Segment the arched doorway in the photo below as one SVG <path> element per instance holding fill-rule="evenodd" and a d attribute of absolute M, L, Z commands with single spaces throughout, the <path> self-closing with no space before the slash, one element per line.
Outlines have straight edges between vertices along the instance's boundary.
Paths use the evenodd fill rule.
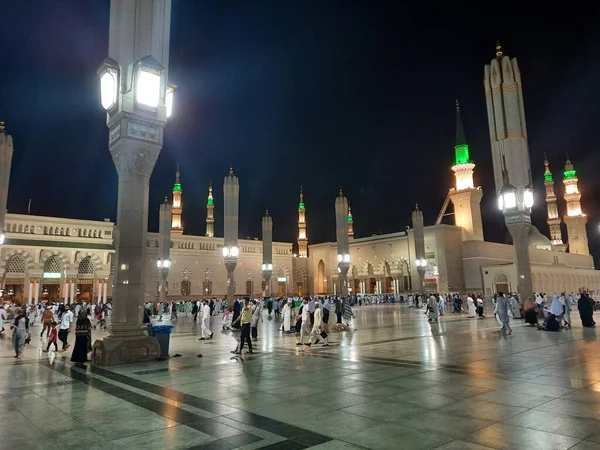
<path fill-rule="evenodd" d="M 367 293 L 374 294 L 376 293 L 377 286 L 377 282 L 375 277 L 374 276 L 374 272 L 373 267 L 371 263 L 368 263 L 367 268 L 368 281 L 367 286 Z"/>
<path fill-rule="evenodd" d="M 77 285 L 77 299 L 88 303 L 93 300 L 93 283 L 95 276 L 95 266 L 94 262 L 90 256 L 85 256 L 80 262 L 78 266 Z"/>
<path fill-rule="evenodd" d="M 388 262 L 386 260 L 383 267 L 384 271 L 384 280 L 383 293 L 394 293 L 393 279 L 392 276 L 390 267 Z"/>
<path fill-rule="evenodd" d="M 495 289 L 496 293 L 505 293 L 505 294 L 510 292 L 509 288 L 510 288 L 507 276 L 502 273 L 500 273 L 495 276 Z"/>
<path fill-rule="evenodd" d="M 191 279 L 192 273 L 191 268 L 185 266 L 182 271 L 181 292 L 181 296 L 187 296 L 191 295 Z M 166 291 L 165 296 L 168 292 L 168 283 L 166 287 L 165 286 Z"/>
<path fill-rule="evenodd" d="M 60 291 L 61 281 L 63 277 L 63 270 L 64 266 L 62 261 L 57 255 L 49 256 L 44 263 L 43 270 L 42 301 L 51 301 L 55 302 L 60 300 L 61 293 Z"/>
<path fill-rule="evenodd" d="M 317 267 L 317 294 L 327 294 L 327 289 L 325 275 L 325 265 L 323 260 L 320 260 Z"/>

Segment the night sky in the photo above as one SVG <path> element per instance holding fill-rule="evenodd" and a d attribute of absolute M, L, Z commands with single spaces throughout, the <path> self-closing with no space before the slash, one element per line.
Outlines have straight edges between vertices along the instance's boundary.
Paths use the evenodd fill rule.
<path fill-rule="evenodd" d="M 170 81 L 178 85 L 173 115 L 165 131 L 165 143 L 150 183 L 150 231 L 158 228 L 158 204 L 172 189 L 176 162 L 181 164 L 185 234 L 204 234 L 207 187 L 210 179 L 215 187 L 216 234 L 222 236 L 222 182 L 231 163 L 240 180 L 240 236 L 260 237 L 260 219 L 267 207 L 274 219 L 274 240 L 295 241 L 299 186 L 304 186 L 309 242 L 335 240 L 334 199 L 341 186 L 352 205 L 356 237 L 402 230 L 410 223 L 410 211 L 418 201 L 428 224 L 433 223 L 451 184 L 455 129 L 455 97 L 460 99 L 467 139 L 476 168 L 476 182 L 484 188 L 482 209 L 487 240 L 505 241 L 502 216 L 496 209 L 483 83 L 483 67 L 495 56 L 495 43 L 499 38 L 507 55 L 518 58 L 523 77 L 525 107 L 536 196 L 534 221 L 546 236 L 542 154 L 547 153 L 556 179 L 561 174 L 567 151 L 578 171 L 592 252 L 600 255 L 599 217 L 600 155 L 598 132 L 600 121 L 600 8 L 589 9 L 584 17 L 569 16 L 569 10 L 540 10 L 541 2 L 519 2 L 520 17 L 481 15 L 470 9 L 446 16 L 430 2 L 392 2 L 172 0 Z M 99 97 L 97 70 L 108 52 L 109 0 L 48 2 L 2 0 L 0 114 L 15 142 L 8 212 L 25 213 L 31 197 L 33 214 L 91 219 L 116 218 L 117 176 L 107 148 L 108 133 Z"/>

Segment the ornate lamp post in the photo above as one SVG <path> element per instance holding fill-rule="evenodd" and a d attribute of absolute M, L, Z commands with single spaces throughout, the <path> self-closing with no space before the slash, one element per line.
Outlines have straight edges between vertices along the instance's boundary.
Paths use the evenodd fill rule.
<path fill-rule="evenodd" d="M 171 242 L 170 241 L 170 234 L 172 214 L 172 209 L 166 197 L 164 203 L 160 205 L 159 214 L 159 246 L 157 262 L 157 267 L 159 278 L 159 293 L 161 302 L 165 302 L 166 298 L 167 282 L 167 278 L 171 264 L 170 253 Z"/>
<path fill-rule="evenodd" d="M 265 296 L 269 298 L 271 294 L 270 285 L 270 280 L 273 272 L 272 255 L 272 237 L 273 221 L 267 210 L 264 217 L 262 219 L 262 230 L 263 252 L 263 256 L 262 273 L 266 283 Z"/>
<path fill-rule="evenodd" d="M 503 53 L 502 48 L 498 42 L 496 49 L 496 56 L 484 70 L 484 85 L 486 98 L 495 183 L 499 209 L 503 212 L 505 223 L 513 239 L 516 257 L 518 291 L 522 298 L 533 297 L 533 284 L 529 251 L 529 235 L 531 228 L 531 209 L 534 203 L 528 143 L 528 137 L 525 118 L 521 73 L 516 58 L 511 59 Z"/>
<path fill-rule="evenodd" d="M 102 106 L 106 109 L 109 132 L 109 149 L 118 174 L 118 188 L 116 254 L 111 335 L 104 340 L 95 342 L 93 359 L 96 364 L 111 365 L 142 362 L 157 359 L 161 353 L 156 338 L 143 336 L 142 317 L 142 306 L 145 299 L 146 237 L 147 229 L 149 180 L 163 143 L 163 129 L 172 111 L 174 87 L 167 84 L 168 73 L 171 0 L 111 0 L 109 55 L 99 70 Z"/>
<path fill-rule="evenodd" d="M 224 244 L 223 251 L 224 263 L 227 270 L 227 304 L 232 305 L 235 294 L 235 286 L 234 273 L 237 263 L 237 259 L 239 254 L 238 241 L 239 189 L 239 184 L 238 179 L 234 174 L 231 167 L 229 173 L 224 180 Z"/>
<path fill-rule="evenodd" d="M 348 202 L 341 189 L 335 201 L 336 225 L 337 249 L 338 274 L 340 282 L 340 293 L 343 297 L 348 295 L 348 283 L 347 276 L 350 264 L 348 228 L 348 216 L 349 212 L 348 207 Z"/>

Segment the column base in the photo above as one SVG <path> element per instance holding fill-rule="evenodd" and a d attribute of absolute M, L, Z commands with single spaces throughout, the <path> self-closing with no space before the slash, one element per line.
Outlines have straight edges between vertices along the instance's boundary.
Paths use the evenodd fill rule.
<path fill-rule="evenodd" d="M 138 336 L 132 337 L 126 337 L 110 336 L 102 340 L 97 340 L 94 344 L 92 352 L 92 363 L 105 366 L 111 366 L 138 363 L 151 361 L 159 359 L 160 355 L 160 347 L 156 338 L 149 336 Z"/>

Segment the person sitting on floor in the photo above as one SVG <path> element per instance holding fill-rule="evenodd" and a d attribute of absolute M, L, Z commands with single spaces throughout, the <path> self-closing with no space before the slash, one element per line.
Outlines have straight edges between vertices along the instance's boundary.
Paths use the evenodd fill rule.
<path fill-rule="evenodd" d="M 538 330 L 547 331 L 560 331 L 560 322 L 559 322 L 554 314 L 549 314 L 544 324 L 539 327 Z"/>

